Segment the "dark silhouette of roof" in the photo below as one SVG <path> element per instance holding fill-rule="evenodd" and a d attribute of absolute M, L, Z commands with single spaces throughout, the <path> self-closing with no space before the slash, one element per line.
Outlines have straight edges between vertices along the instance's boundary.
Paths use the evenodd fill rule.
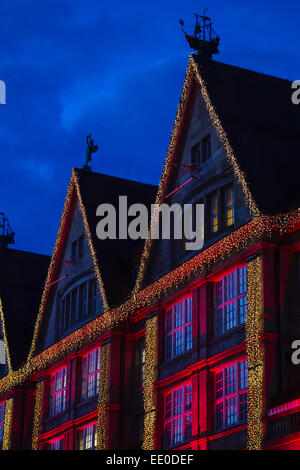
<path fill-rule="evenodd" d="M 8 344 L 12 367 L 15 371 L 22 363 L 26 361 L 32 339 L 34 325 L 37 315 L 44 285 L 50 260 L 49 256 L 17 250 L 11 249 L 5 249 L 0 254 L 0 297 L 2 300 Z"/>
<path fill-rule="evenodd" d="M 300 172 L 300 107 L 293 104 L 291 98 L 293 92 L 290 81 L 202 58 L 194 55 L 201 76 L 205 82 L 213 105 L 220 119 L 240 167 L 245 174 L 254 200 L 262 213 L 276 213 L 290 211 L 300 206 L 300 192 L 299 188 Z"/>
<path fill-rule="evenodd" d="M 118 208 L 119 200 L 119 196 L 127 196 L 127 201 L 128 207 L 133 204 L 138 203 L 144 204 L 148 209 L 150 215 L 151 204 L 154 204 L 157 191 L 156 186 L 110 176 L 80 169 L 75 169 L 78 179 L 82 198 L 85 208 L 94 246 L 96 251 L 100 269 L 109 305 L 112 307 L 118 304 L 126 298 L 134 286 L 136 274 L 132 272 L 130 259 L 136 255 L 140 257 L 145 241 L 145 240 L 120 239 L 112 240 L 113 239 L 100 240 L 96 234 L 96 226 L 100 219 L 96 214 L 96 210 L 99 204 L 104 203 L 112 204 L 116 208 Z"/>

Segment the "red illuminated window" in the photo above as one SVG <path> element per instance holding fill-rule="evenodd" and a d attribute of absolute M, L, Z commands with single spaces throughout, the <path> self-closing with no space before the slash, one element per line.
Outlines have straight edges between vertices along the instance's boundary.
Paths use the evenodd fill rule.
<path fill-rule="evenodd" d="M 233 271 L 225 276 L 215 284 L 215 336 L 219 336 L 237 326 L 245 323 L 247 311 L 247 276 L 246 265 Z"/>
<path fill-rule="evenodd" d="M 87 399 L 96 395 L 99 393 L 99 388 L 100 366 L 100 360 L 101 348 L 96 348 L 90 352 L 83 358 L 82 367 L 82 376 L 81 399 Z"/>
<path fill-rule="evenodd" d="M 78 443 L 79 450 L 92 450 L 96 449 L 97 443 L 96 423 L 92 423 L 79 430 Z"/>
<path fill-rule="evenodd" d="M 188 297 L 176 303 L 167 311 L 166 318 L 166 359 L 169 360 L 191 349 L 192 349 L 192 297 Z"/>
<path fill-rule="evenodd" d="M 47 446 L 48 449 L 51 450 L 64 450 L 64 439 L 62 436 L 55 439 L 51 440 Z"/>
<path fill-rule="evenodd" d="M 189 383 L 171 391 L 170 393 L 166 395 L 165 402 L 165 417 L 164 422 L 165 434 L 164 438 L 165 442 L 165 448 L 175 447 L 184 442 L 191 440 L 192 434 L 192 385 Z"/>
<path fill-rule="evenodd" d="M 216 373 L 215 378 L 215 403 L 216 407 L 215 418 L 215 424 L 216 430 L 221 430 L 228 427 L 243 423 L 247 421 L 248 401 L 248 370 L 247 361 L 244 360 L 225 367 Z"/>
<path fill-rule="evenodd" d="M 53 374 L 51 378 L 50 390 L 49 413 L 50 416 L 54 416 L 62 412 L 66 409 L 67 380 L 67 367 L 65 366 Z"/>
<path fill-rule="evenodd" d="M 0 449 L 2 449 L 3 438 L 4 432 L 5 412 L 5 402 L 1 402 L 3 403 L 0 403 Z"/>

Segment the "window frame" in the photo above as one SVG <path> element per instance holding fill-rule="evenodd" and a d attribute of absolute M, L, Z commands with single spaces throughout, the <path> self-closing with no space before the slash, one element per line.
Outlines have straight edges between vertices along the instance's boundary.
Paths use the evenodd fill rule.
<path fill-rule="evenodd" d="M 100 379 L 101 357 L 101 346 L 97 346 L 91 350 L 86 353 L 82 358 L 81 367 L 81 376 L 80 397 L 81 401 L 85 401 L 95 397 L 99 394 Z M 92 355 L 95 355 L 95 365 L 94 370 L 89 370 Z M 90 387 L 89 386 L 91 382 L 93 391 L 92 394 L 89 394 Z"/>
<path fill-rule="evenodd" d="M 77 439 L 77 444 L 78 450 L 95 450 L 97 447 L 97 421 L 94 421 L 78 429 L 77 434 L 78 435 Z M 87 436 L 87 432 L 91 427 L 92 429 L 92 446 L 88 448 L 86 448 Z"/>
<path fill-rule="evenodd" d="M 68 365 L 66 364 L 55 371 L 51 374 L 50 381 L 49 406 L 49 417 L 51 418 L 56 416 L 66 411 L 67 404 L 68 382 Z M 58 379 L 60 379 L 59 375 L 62 371 L 62 375 L 61 386 L 58 390 L 57 387 Z M 57 403 L 61 403 L 59 410 Z M 56 398 L 60 396 L 60 399 Z"/>
<path fill-rule="evenodd" d="M 192 294 L 190 294 L 173 303 L 166 309 L 165 316 L 165 360 L 169 361 L 193 349 L 193 329 L 192 325 L 193 321 L 193 305 Z M 184 306 L 180 309 L 176 309 L 180 305 Z M 177 345 L 180 350 L 175 349 Z M 182 322 L 180 323 L 181 318 Z"/>
<path fill-rule="evenodd" d="M 235 222 L 235 212 L 234 193 L 234 189 L 232 184 L 227 186 L 224 189 L 224 222 L 225 228 L 229 228 L 234 226 Z M 231 204 L 228 204 L 228 197 L 229 191 L 231 194 Z M 231 216 L 227 215 L 231 212 Z M 231 220 L 231 223 L 228 223 L 229 220 Z"/>
<path fill-rule="evenodd" d="M 167 450 L 181 445 L 192 440 L 192 381 L 190 380 L 167 391 L 164 396 L 164 446 Z M 187 433 L 187 426 L 189 426 L 189 430 Z"/>
<path fill-rule="evenodd" d="M 211 134 L 209 133 L 201 139 L 201 163 L 205 163 L 210 159 L 211 155 Z M 206 154 L 205 148 L 208 148 L 208 153 Z"/>
<path fill-rule="evenodd" d="M 214 282 L 214 337 L 217 338 L 236 328 L 245 324 L 247 313 L 247 286 L 248 282 L 247 277 L 247 264 L 238 266 L 223 274 L 219 279 Z M 228 279 L 228 284 L 226 279 L 232 277 L 232 290 L 231 287 L 231 279 Z M 233 292 L 232 296 L 227 298 L 228 297 Z"/>
<path fill-rule="evenodd" d="M 248 403 L 248 366 L 246 358 L 242 358 L 234 362 L 226 364 L 216 370 L 214 376 L 214 407 L 215 411 L 214 416 L 214 425 L 215 431 L 221 431 L 236 426 L 244 424 L 247 422 Z M 228 413 L 229 408 L 235 408 L 235 410 L 232 414 Z M 228 378 L 234 378 L 230 381 L 227 381 Z M 245 416 L 241 417 L 242 412 Z M 244 367 L 246 363 L 247 368 Z M 229 371 L 228 375 L 225 374 Z M 241 407 L 243 404 L 243 410 Z"/>

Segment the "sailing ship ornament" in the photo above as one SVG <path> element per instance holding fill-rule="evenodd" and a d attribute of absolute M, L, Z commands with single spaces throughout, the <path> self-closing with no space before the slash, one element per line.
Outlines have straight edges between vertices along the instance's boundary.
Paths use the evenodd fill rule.
<path fill-rule="evenodd" d="M 181 19 L 178 21 L 181 25 L 187 41 L 192 49 L 196 50 L 200 56 L 211 59 L 213 54 L 218 54 L 219 52 L 218 48 L 220 41 L 220 39 L 215 32 L 212 27 L 211 18 L 205 15 L 208 9 L 207 7 L 204 11 L 203 16 L 195 13 L 196 21 L 194 28 L 194 35 L 190 35 L 185 32 L 183 28 L 185 22 Z"/>

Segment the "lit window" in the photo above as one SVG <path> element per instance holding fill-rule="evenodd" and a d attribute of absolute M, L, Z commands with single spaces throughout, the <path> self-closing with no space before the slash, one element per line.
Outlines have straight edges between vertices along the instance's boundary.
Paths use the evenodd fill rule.
<path fill-rule="evenodd" d="M 201 145 L 202 161 L 203 163 L 207 161 L 210 158 L 211 154 L 211 142 L 210 135 L 206 135 L 203 139 L 202 138 Z"/>
<path fill-rule="evenodd" d="M 169 360 L 191 349 L 192 349 L 192 297 L 189 297 L 173 305 L 166 315 L 166 359 Z"/>
<path fill-rule="evenodd" d="M 63 367 L 58 371 L 53 374 L 51 378 L 50 391 L 49 412 L 50 416 L 54 416 L 64 411 L 66 407 L 67 380 L 67 367 Z"/>
<path fill-rule="evenodd" d="M 179 445 L 183 442 L 191 440 L 192 434 L 192 384 L 184 384 L 184 385 L 168 393 L 165 399 L 165 446 L 167 449 Z"/>
<path fill-rule="evenodd" d="M 83 358 L 82 365 L 82 380 L 81 395 L 82 399 L 87 399 L 96 395 L 99 393 L 100 364 L 101 348 L 96 348 L 90 352 Z"/>
<path fill-rule="evenodd" d="M 92 450 L 96 449 L 97 445 L 97 443 L 96 422 L 85 427 L 79 431 L 79 450 Z"/>
<path fill-rule="evenodd" d="M 3 403 L 0 403 L 0 449 L 2 449 L 3 440 L 4 432 L 5 414 L 5 402 L 1 402 Z"/>
<path fill-rule="evenodd" d="M 218 198 L 216 193 L 211 196 L 211 231 L 212 233 L 216 233 L 218 230 Z"/>
<path fill-rule="evenodd" d="M 225 332 L 245 323 L 246 319 L 247 309 L 247 268 L 244 266 L 233 271 L 224 277 L 215 284 L 215 336 L 219 336 Z"/>
<path fill-rule="evenodd" d="M 234 198 L 233 187 L 231 186 L 225 189 L 225 223 L 226 227 L 232 226 L 234 223 Z"/>
<path fill-rule="evenodd" d="M 226 367 L 216 373 L 215 378 L 215 424 L 216 430 L 220 430 L 224 428 L 243 423 L 247 421 L 248 401 L 248 370 L 247 361 L 245 360 Z"/>
<path fill-rule="evenodd" d="M 60 437 L 50 441 L 48 446 L 50 450 L 63 450 L 64 448 L 64 438 L 62 437 Z"/>

